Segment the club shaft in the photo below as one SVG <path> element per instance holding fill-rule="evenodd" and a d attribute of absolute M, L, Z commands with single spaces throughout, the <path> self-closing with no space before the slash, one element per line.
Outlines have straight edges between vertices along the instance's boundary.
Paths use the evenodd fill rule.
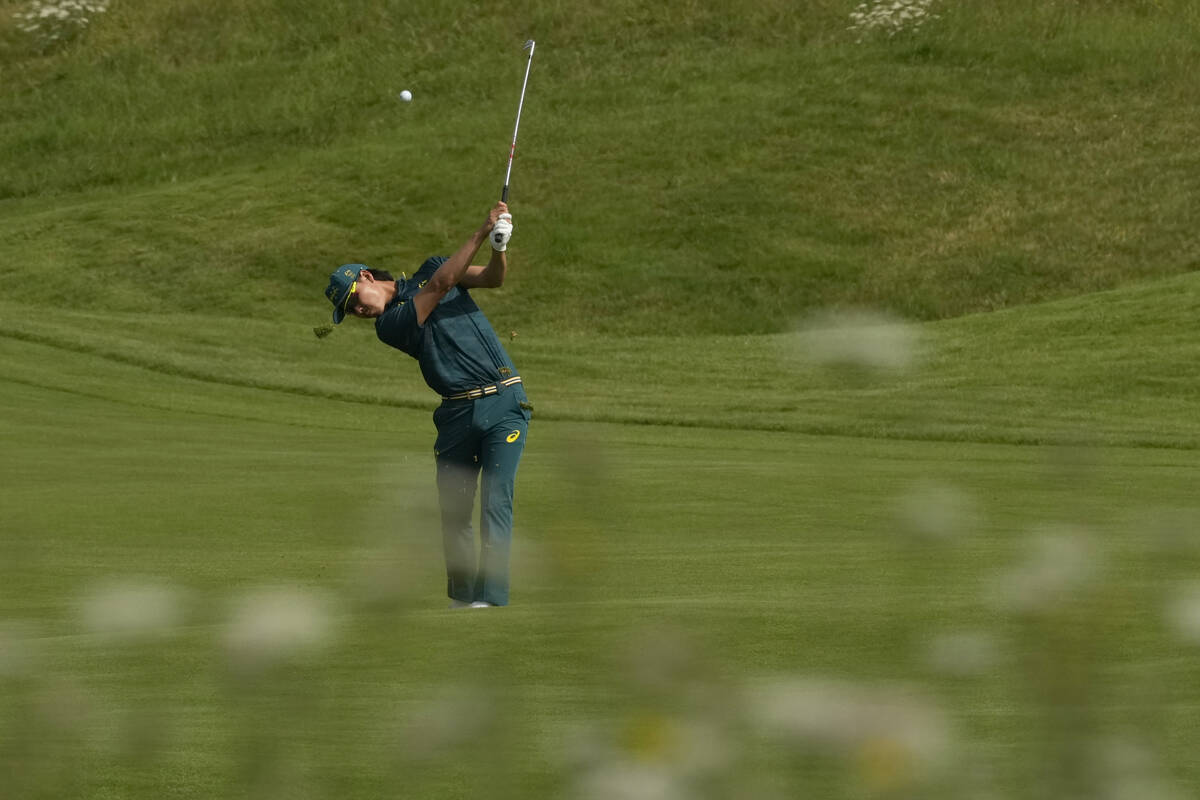
<path fill-rule="evenodd" d="M 531 40 L 529 46 L 529 54 L 518 106 L 504 183 L 501 198 L 502 203 L 507 201 L 512 165 L 515 154 L 515 150 L 521 114 L 533 56 L 535 45 Z"/>

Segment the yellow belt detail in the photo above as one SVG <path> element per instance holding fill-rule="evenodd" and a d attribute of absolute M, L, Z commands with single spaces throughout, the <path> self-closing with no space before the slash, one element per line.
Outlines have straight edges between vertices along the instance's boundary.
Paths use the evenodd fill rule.
<path fill-rule="evenodd" d="M 476 399 L 498 393 L 500 390 L 499 386 L 511 386 L 522 382 L 521 376 L 516 376 L 491 385 L 478 388 L 454 395 L 447 396 L 443 396 L 443 400 L 448 401 L 453 400 Z"/>

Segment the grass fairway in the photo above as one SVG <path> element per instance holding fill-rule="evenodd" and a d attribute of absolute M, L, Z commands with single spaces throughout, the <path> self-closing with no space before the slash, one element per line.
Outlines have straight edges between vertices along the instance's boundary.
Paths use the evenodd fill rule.
<path fill-rule="evenodd" d="M 1196 102 L 1200 8 L 1193 0 L 931 0 L 926 24 L 894 35 L 849 28 L 858 0 L 527 2 L 518 8 L 391 0 L 119 0 L 81 20 L 54 0 L 0 0 L 0 694 L 0 799 L 323 798 L 646 800 L 1173 799 L 1200 795 L 1195 709 L 1200 706 L 1200 468 Z M 538 41 L 510 198 L 517 223 L 505 287 L 475 294 L 515 360 L 536 408 L 518 483 L 513 605 L 496 611 L 447 610 L 433 489 L 431 404 L 414 363 L 379 345 L 365 323 L 313 337 L 330 312 L 320 293 L 333 266 L 355 260 L 399 272 L 457 246 L 498 194 L 528 37 Z"/>
<path fill-rule="evenodd" d="M 1200 564 L 1193 490 L 1200 473 L 1195 451 L 884 440 L 696 427 L 537 421 L 520 474 L 514 605 L 499 612 L 446 611 L 430 485 L 428 412 L 205 383 L 47 348 L 64 374 L 86 372 L 92 384 L 51 388 L 6 380 L 3 403 L 5 533 L 0 571 L 5 725 L 0 745 L 13 796 L 302 796 L 325 797 L 591 796 L 622 780 L 680 787 L 699 797 L 736 797 L 767 790 L 835 797 L 952 796 L 989 787 L 1005 796 L 1039 796 L 1029 787 L 1055 785 L 1077 791 L 1129 776 L 1095 756 L 1105 748 L 1156 753 L 1155 779 L 1200 786 L 1184 707 L 1197 701 L 1197 672 L 1171 625 L 1171 603 Z M 18 351 L 29 359 L 47 355 L 26 342 Z M 781 723 L 780 708 L 804 721 Z"/>

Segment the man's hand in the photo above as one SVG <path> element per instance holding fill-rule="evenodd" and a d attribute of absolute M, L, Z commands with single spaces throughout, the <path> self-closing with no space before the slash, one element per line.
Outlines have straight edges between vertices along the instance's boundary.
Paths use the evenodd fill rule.
<path fill-rule="evenodd" d="M 506 202 L 500 201 L 490 211 L 488 217 L 481 229 L 485 233 L 490 233 L 503 214 L 504 215 L 508 214 L 508 208 Z"/>
<path fill-rule="evenodd" d="M 489 235 L 489 239 L 494 250 L 498 252 L 504 252 L 511 235 L 514 228 L 511 214 L 503 213 L 495 223 Z"/>

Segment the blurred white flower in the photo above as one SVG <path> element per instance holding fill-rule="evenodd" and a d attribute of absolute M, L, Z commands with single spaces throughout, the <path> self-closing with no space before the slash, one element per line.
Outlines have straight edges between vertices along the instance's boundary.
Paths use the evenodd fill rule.
<path fill-rule="evenodd" d="M 752 699 L 751 713 L 752 719 L 765 728 L 805 743 L 820 743 L 843 747 L 861 735 L 863 705 L 849 687 L 839 683 L 797 678 L 776 683 L 767 687 Z"/>
<path fill-rule="evenodd" d="M 994 635 L 985 631 L 962 631 L 938 635 L 930 641 L 926 655 L 926 663 L 931 669 L 940 674 L 952 676 L 970 676 L 983 674 L 995 668 L 1000 663 L 1000 647 Z"/>
<path fill-rule="evenodd" d="M 844 366 L 882 371 L 898 371 L 911 367 L 917 356 L 918 330 L 909 323 L 885 314 L 860 309 L 856 310 L 827 311 L 816 314 L 802 322 L 796 340 L 799 358 L 826 366 Z"/>
<path fill-rule="evenodd" d="M 1069 526 L 1045 527 L 1031 536 L 1025 558 L 1017 567 L 1001 576 L 994 586 L 996 603 L 1005 610 L 1027 613 L 1051 610 L 1074 597 L 1078 591 L 1096 576 L 1102 562 L 1102 555 L 1095 547 L 1090 536 L 1082 529 Z"/>
<path fill-rule="evenodd" d="M 685 714 L 642 710 L 617 723 L 584 727 L 563 739 L 563 756 L 571 771 L 577 776 L 574 797 L 591 798 L 697 798 L 695 787 L 710 785 L 714 779 L 728 775 L 741 754 L 741 747 L 722 722 L 702 713 Z"/>
<path fill-rule="evenodd" d="M 251 671 L 271 666 L 315 650 L 331 639 L 333 625 L 330 601 L 322 593 L 295 587 L 260 588 L 243 596 L 237 602 L 225 636 L 225 645 L 234 669 Z"/>
<path fill-rule="evenodd" d="M 667 766 L 643 764 L 634 762 L 614 762 L 584 774 L 578 782 L 576 797 L 582 800 L 687 800 L 692 796 L 680 776 Z"/>
<path fill-rule="evenodd" d="M 1097 785 L 1106 787 L 1099 796 L 1100 800 L 1182 800 L 1186 796 L 1167 776 L 1154 750 L 1139 740 L 1124 736 L 1113 736 L 1094 743 L 1091 761 L 1100 779 Z"/>
<path fill-rule="evenodd" d="M 89 632 L 112 638 L 132 639 L 164 633 L 180 623 L 182 616 L 181 596 L 178 591 L 164 584 L 134 580 L 109 581 L 95 587 L 83 597 L 80 610 L 83 628 Z"/>
<path fill-rule="evenodd" d="M 800 747 L 831 750 L 878 764 L 883 756 L 900 771 L 917 779 L 943 769 L 950 754 L 953 738 L 948 718 L 938 707 L 903 689 L 869 688 L 841 682 L 793 678 L 772 683 L 751 696 L 750 717 L 761 728 L 793 742 Z"/>
<path fill-rule="evenodd" d="M 1191 645 L 1200 645 L 1200 582 L 1193 582 L 1176 589 L 1167 605 L 1167 620 L 1172 631 L 1181 639 Z"/>
<path fill-rule="evenodd" d="M 962 536 L 974 527 L 976 516 L 972 500 L 967 493 L 953 486 L 930 482 L 922 482 L 913 486 L 899 498 L 897 515 L 903 531 L 920 539 L 946 541 Z"/>

